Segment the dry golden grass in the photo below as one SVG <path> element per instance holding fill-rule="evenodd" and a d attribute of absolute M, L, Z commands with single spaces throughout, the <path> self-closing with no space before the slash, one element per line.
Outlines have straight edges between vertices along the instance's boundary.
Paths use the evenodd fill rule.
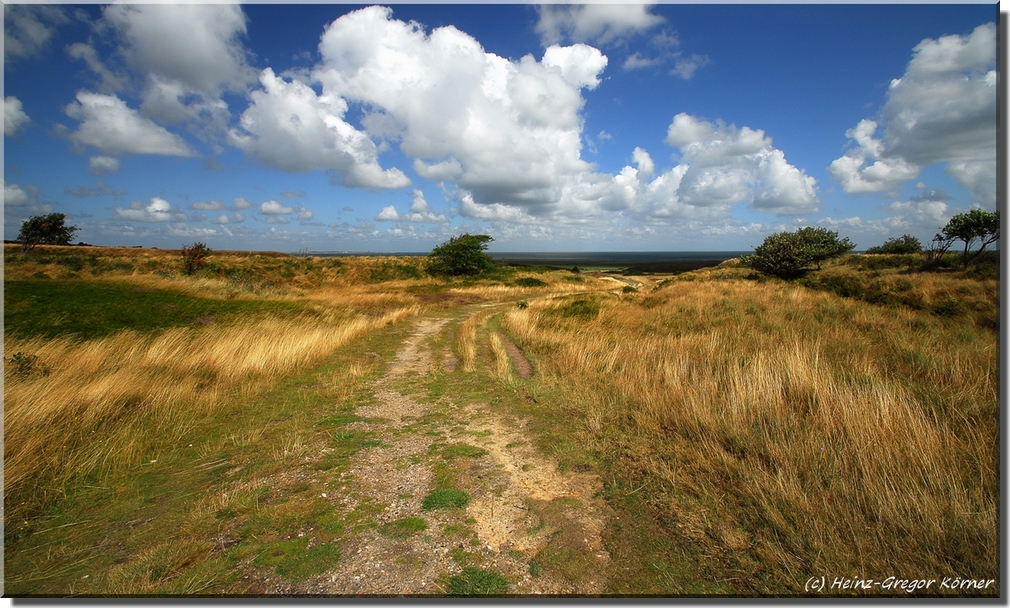
<path fill-rule="evenodd" d="M 489 333 L 489 343 L 494 359 L 494 364 L 493 375 L 499 379 L 504 381 L 509 377 L 511 368 L 510 358 L 500 337 L 496 332 Z"/>
<path fill-rule="evenodd" d="M 581 417 L 585 435 L 605 453 L 618 458 L 631 477 L 652 489 L 654 503 L 708 554 L 745 555 L 744 565 L 787 589 L 795 587 L 803 573 L 836 573 L 870 577 L 917 571 L 924 576 L 995 576 L 998 566 L 998 334 L 975 326 L 969 317 L 948 319 L 913 310 L 879 306 L 778 283 L 683 280 L 632 301 L 609 298 L 595 320 L 558 315 L 567 300 L 533 302 L 529 309 L 508 311 L 502 323 L 523 346 L 536 354 L 548 379 L 570 396 L 565 405 Z M 954 285 L 924 276 L 915 286 L 931 296 L 941 289 L 976 290 L 978 285 Z"/>
<path fill-rule="evenodd" d="M 50 373 L 17 377 L 5 367 L 5 493 L 21 493 L 39 501 L 70 479 L 85 475 L 101 467 L 129 466 L 156 456 L 148 453 L 153 438 L 181 438 L 190 426 L 222 402 L 229 391 L 252 391 L 296 370 L 318 362 L 339 347 L 373 329 L 418 314 L 419 307 L 396 308 L 380 315 L 349 318 L 335 313 L 324 317 L 258 320 L 255 324 L 170 329 L 155 335 L 140 335 L 127 331 L 102 339 L 88 341 L 5 338 L 4 351 L 32 353 L 47 364 Z M 21 492 L 24 485 L 36 486 L 34 492 Z"/>
<path fill-rule="evenodd" d="M 461 324 L 457 334 L 457 348 L 461 358 L 461 367 L 464 372 L 470 372 L 474 371 L 477 349 L 476 339 L 478 327 L 486 321 L 486 315 L 473 315 Z"/>

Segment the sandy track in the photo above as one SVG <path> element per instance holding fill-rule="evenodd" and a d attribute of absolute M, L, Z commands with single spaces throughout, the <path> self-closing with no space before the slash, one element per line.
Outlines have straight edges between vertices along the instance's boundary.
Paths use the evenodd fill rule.
<path fill-rule="evenodd" d="M 396 354 L 384 375 L 372 385 L 375 402 L 355 412 L 366 419 L 350 426 L 377 433 L 382 444 L 358 452 L 344 478 L 346 491 L 330 501 L 344 509 L 370 508 L 380 526 L 409 517 L 423 518 L 428 529 L 405 538 L 387 537 L 374 528 L 351 534 L 341 543 L 342 559 L 332 571 L 309 582 L 301 593 L 388 595 L 443 593 L 446 579 L 464 569 L 463 563 L 498 572 L 511 580 L 511 594 L 592 594 L 602 592 L 610 559 L 600 538 L 606 519 L 606 505 L 597 496 L 601 484 L 593 473 L 560 473 L 554 463 L 539 453 L 525 433 L 524 422 L 508 418 L 485 403 L 456 400 L 445 396 L 433 405 L 403 393 L 406 379 L 412 392 L 422 388 L 433 372 L 461 374 L 433 357 L 428 342 L 444 330 L 448 320 L 421 320 Z M 422 500 L 432 488 L 438 446 L 466 444 L 485 451 L 480 457 L 452 461 L 472 500 L 464 509 L 422 511 Z M 531 561 L 545 560 L 545 547 L 560 536 L 569 541 L 563 549 L 580 552 L 587 566 L 584 575 L 561 577 L 549 571 L 531 573 Z"/>

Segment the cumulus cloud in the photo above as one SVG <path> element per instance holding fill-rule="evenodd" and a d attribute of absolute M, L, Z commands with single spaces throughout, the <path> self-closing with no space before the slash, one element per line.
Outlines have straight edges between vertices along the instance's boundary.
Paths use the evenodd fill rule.
<path fill-rule="evenodd" d="M 113 4 L 104 9 L 102 26 L 116 35 L 120 44 L 116 52 L 134 72 L 145 79 L 140 109 L 144 115 L 166 124 L 188 123 L 195 135 L 215 143 L 225 136 L 231 113 L 221 95 L 228 91 L 244 93 L 256 79 L 256 70 L 249 65 L 250 53 L 241 41 L 246 33 L 246 16 L 238 4 Z M 83 59 L 102 79 L 102 87 L 115 88 L 118 76 L 109 72 L 88 45 L 74 45 L 69 50 L 71 55 Z"/>
<path fill-rule="evenodd" d="M 584 5 L 542 5 L 538 7 L 539 19 L 535 28 L 545 46 L 568 39 L 577 42 L 592 42 L 604 45 L 621 40 L 650 29 L 665 21 L 664 17 L 650 13 L 648 5 L 630 4 L 586 4 Z"/>
<path fill-rule="evenodd" d="M 658 174 L 655 162 L 645 149 L 635 148 L 631 157 L 632 162 L 615 175 L 587 174 L 565 186 L 565 202 L 571 214 L 591 218 L 604 212 L 617 213 L 618 217 L 635 218 L 655 223 L 694 222 L 699 226 L 730 221 L 733 206 L 742 203 L 756 210 L 784 215 L 793 215 L 815 211 L 817 207 L 816 180 L 787 162 L 783 152 L 773 147 L 771 139 L 760 130 L 708 121 L 683 113 L 675 116 L 668 129 L 666 143 L 680 149 L 680 163 Z"/>
<path fill-rule="evenodd" d="M 282 215 L 295 213 L 297 211 L 292 207 L 285 206 L 275 200 L 272 200 L 261 203 L 259 207 L 259 213 L 263 215 Z"/>
<path fill-rule="evenodd" d="M 247 63 L 248 52 L 241 41 L 246 32 L 246 16 L 238 4 L 113 4 L 104 9 L 104 20 L 118 32 L 123 42 L 119 52 L 136 71 L 142 74 L 154 74 L 162 79 L 179 84 L 189 91 L 211 98 L 226 90 L 241 91 L 255 78 L 255 72 Z"/>
<path fill-rule="evenodd" d="M 241 197 L 236 197 L 233 202 L 233 208 L 237 210 L 242 210 L 252 208 L 254 205 L 247 200 Z"/>
<path fill-rule="evenodd" d="M 399 169 L 382 169 L 378 162 L 378 148 L 366 134 L 356 129 L 342 118 L 348 109 L 347 101 L 336 95 L 327 94 L 319 95 L 309 86 L 299 81 L 288 82 L 274 75 L 272 69 L 266 68 L 259 77 L 263 89 L 251 92 L 252 103 L 240 117 L 240 128 L 228 132 L 231 143 L 266 165 L 291 172 L 305 172 L 327 168 L 340 177 L 345 185 L 375 188 L 397 188 L 409 185 L 410 181 Z"/>
<path fill-rule="evenodd" d="M 945 171 L 971 193 L 976 202 L 991 206 L 996 202 L 996 25 L 991 23 L 979 26 L 968 36 L 953 35 L 924 40 L 913 49 L 913 55 L 903 75 L 891 82 L 879 120 L 864 119 L 845 135 L 855 144 L 845 155 L 832 163 L 828 170 L 848 193 L 886 192 L 917 176 L 922 167 L 934 163 L 945 163 Z M 883 126 L 883 134 L 879 139 L 875 137 L 878 126 Z"/>
<path fill-rule="evenodd" d="M 685 202 L 692 205 L 725 204 L 746 201 L 754 208 L 779 213 L 805 213 L 815 210 L 817 205 L 816 180 L 788 163 L 782 151 L 773 147 L 771 138 L 762 131 L 746 127 L 727 126 L 721 121 L 711 123 L 681 112 L 675 117 L 668 130 L 666 143 L 681 149 L 682 164 L 687 165 L 678 187 L 678 196 Z"/>
<path fill-rule="evenodd" d="M 597 49 L 584 44 L 577 44 L 565 47 L 553 45 L 546 49 L 542 60 L 542 64 L 559 69 L 565 80 L 574 87 L 594 89 L 600 84 L 599 75 L 607 65 L 608 59 Z"/>
<path fill-rule="evenodd" d="M 81 123 L 76 131 L 69 134 L 68 139 L 79 146 L 90 146 L 108 154 L 117 155 L 126 153 L 141 154 L 152 154 L 187 157 L 196 155 L 181 138 L 150 120 L 142 117 L 116 96 L 81 91 L 76 94 L 77 101 L 70 103 L 64 112 Z"/>
<path fill-rule="evenodd" d="M 17 184 L 11 183 L 4 182 L 4 206 L 25 206 L 31 204 L 34 196 L 30 194 L 23 188 Z"/>
<path fill-rule="evenodd" d="M 448 220 L 443 213 L 436 214 L 430 207 L 425 199 L 422 190 L 413 190 L 414 198 L 411 204 L 409 213 L 399 214 L 396 210 L 394 206 L 390 205 L 383 208 L 375 217 L 375 221 L 388 221 L 422 223 L 432 223 L 441 224 L 448 223 Z"/>
<path fill-rule="evenodd" d="M 69 22 L 70 18 L 62 8 L 56 6 L 24 4 L 4 4 L 4 58 L 6 63 L 15 58 L 34 56 L 46 48 L 50 39 L 58 27 Z"/>
<path fill-rule="evenodd" d="M 333 96 L 362 104 L 372 109 L 363 124 L 377 136 L 399 140 L 402 152 L 414 158 L 414 169 L 423 176 L 435 180 L 450 180 L 471 193 L 475 204 L 510 204 L 541 213 L 558 202 L 563 183 L 571 176 L 588 169 L 589 165 L 580 158 L 583 99 L 580 88 L 594 86 L 607 58 L 589 46 L 551 48 L 541 62 L 529 55 L 515 62 L 484 51 L 475 39 L 449 25 L 426 34 L 421 25 L 392 19 L 389 8 L 371 7 L 347 14 L 328 25 L 319 46 L 323 62 L 312 74 L 323 84 L 324 97 Z"/>
<path fill-rule="evenodd" d="M 5 136 L 14 137 L 21 128 L 29 123 L 30 119 L 23 109 L 22 102 L 16 97 L 7 95 L 4 99 L 4 132 Z"/>
<path fill-rule="evenodd" d="M 106 174 L 115 173 L 119 171 L 120 167 L 120 160 L 114 157 L 104 156 L 99 155 L 89 158 L 88 170 L 92 175 L 99 176 Z"/>
<path fill-rule="evenodd" d="M 199 210 L 222 210 L 226 208 L 222 200 L 213 200 L 211 201 L 198 201 L 191 204 L 189 208 Z"/>
<path fill-rule="evenodd" d="M 147 205 L 140 201 L 132 201 L 128 208 L 114 207 L 112 219 L 151 223 L 174 222 L 184 222 L 188 219 L 185 213 L 181 209 L 174 207 L 167 201 L 159 197 L 152 197 Z"/>
<path fill-rule="evenodd" d="M 212 223 L 220 225 L 243 223 L 246 217 L 242 214 L 234 211 L 230 216 L 226 214 L 222 214 L 211 220 Z"/>

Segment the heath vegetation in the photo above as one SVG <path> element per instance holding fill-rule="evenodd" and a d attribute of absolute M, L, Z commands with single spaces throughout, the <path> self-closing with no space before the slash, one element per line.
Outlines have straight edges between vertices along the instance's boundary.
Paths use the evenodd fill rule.
<path fill-rule="evenodd" d="M 445 483 L 417 496 L 424 509 L 380 524 L 383 506 L 360 500 L 343 510 L 332 508 L 352 456 L 384 440 L 359 428 L 355 408 L 374 398 L 367 392 L 411 320 L 437 314 L 451 319 L 439 344 L 454 361 L 425 382 L 434 399 L 480 399 L 525 420 L 528 439 L 565 470 L 598 473 L 611 516 L 601 534 L 612 561 L 607 593 L 774 595 L 802 593 L 803 580 L 816 575 L 999 578 L 999 260 L 993 252 L 980 252 L 968 264 L 952 253 L 925 268 L 918 253 L 854 255 L 830 233 L 799 235 L 820 242 L 823 255 L 804 252 L 785 280 L 757 272 L 752 258 L 676 275 L 609 278 L 561 270 L 499 267 L 454 276 L 424 257 L 310 257 L 201 250 L 199 265 L 176 251 L 79 247 L 5 247 L 5 561 L 7 594 L 136 594 L 263 593 L 265 581 L 312 582 L 339 562 L 348 537 L 368 531 L 404 544 L 440 533 L 433 517 L 454 517 L 479 497 Z M 516 582 L 463 549 L 453 550 L 460 569 L 432 591 L 450 594 L 504 594 Z M 529 560 L 529 576 L 561 575 L 577 554 L 556 543 Z M 454 442 L 431 452 L 437 479 L 487 452 Z M 537 373 L 518 379 L 508 349 L 519 345 Z M 433 410 L 417 425 L 458 423 Z M 450 528 L 467 538 L 476 535 L 462 518 Z"/>

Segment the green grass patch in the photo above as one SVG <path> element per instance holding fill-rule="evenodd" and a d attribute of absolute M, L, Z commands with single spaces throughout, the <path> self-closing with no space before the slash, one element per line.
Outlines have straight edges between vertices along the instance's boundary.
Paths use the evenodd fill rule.
<path fill-rule="evenodd" d="M 303 537 L 268 544 L 254 561 L 255 566 L 272 568 L 275 573 L 293 582 L 301 582 L 314 575 L 320 574 L 336 566 L 341 558 L 340 548 L 336 544 L 328 543 L 322 543 L 308 547 L 309 537 Z"/>
<path fill-rule="evenodd" d="M 426 521 L 420 517 L 409 517 L 396 520 L 383 525 L 378 529 L 379 533 L 385 536 L 396 539 L 403 539 L 423 531 L 428 528 Z"/>
<path fill-rule="evenodd" d="M 547 313 L 567 318 L 573 318 L 581 320 L 593 320 L 600 314 L 600 304 L 599 299 L 580 297 L 564 306 L 553 309 L 548 309 Z"/>
<path fill-rule="evenodd" d="M 520 277 L 515 280 L 514 283 L 516 286 L 523 287 L 541 287 L 548 286 L 546 282 L 540 279 L 533 277 Z"/>
<path fill-rule="evenodd" d="M 216 300 L 189 296 L 162 290 L 154 290 L 111 281 L 91 280 L 27 280 L 4 280 L 4 323 L 6 332 L 21 337 L 39 336 L 49 338 L 71 336 L 85 340 L 100 338 L 127 329 L 145 333 L 181 326 L 246 319 L 251 315 L 276 314 L 290 315 L 302 311 L 298 305 L 278 302 L 243 300 Z"/>
<path fill-rule="evenodd" d="M 424 499 L 422 503 L 422 510 L 427 511 L 439 509 L 464 508 L 470 501 L 470 497 L 468 493 L 464 491 L 453 489 L 441 489 L 430 492 Z"/>
<path fill-rule="evenodd" d="M 473 567 L 465 567 L 460 574 L 450 577 L 447 594 L 459 596 L 488 595 L 503 595 L 508 593 L 510 586 L 509 579 L 496 572 Z"/>
<path fill-rule="evenodd" d="M 447 459 L 462 458 L 479 458 L 487 454 L 486 450 L 465 444 L 456 444 L 444 447 L 441 451 L 443 458 Z"/>

